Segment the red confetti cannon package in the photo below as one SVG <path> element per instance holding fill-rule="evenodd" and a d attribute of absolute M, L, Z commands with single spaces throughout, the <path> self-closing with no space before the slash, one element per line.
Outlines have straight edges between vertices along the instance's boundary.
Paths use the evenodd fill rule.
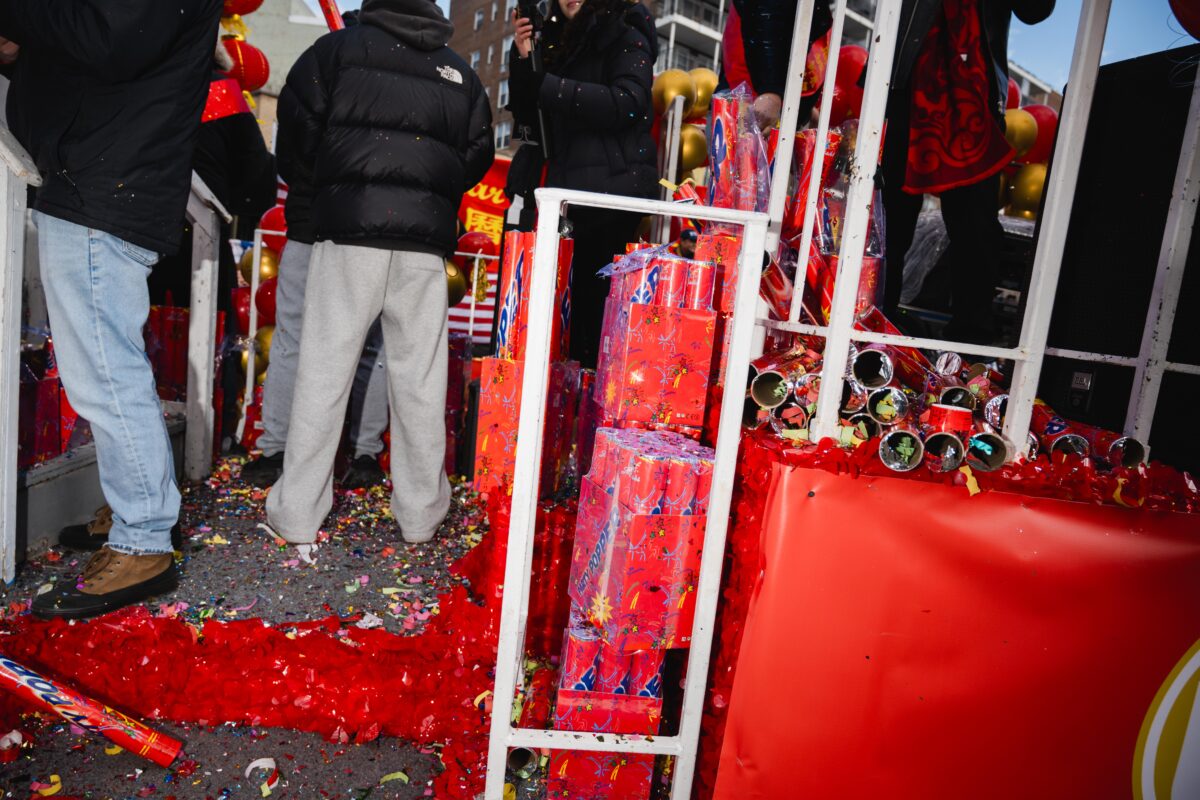
<path fill-rule="evenodd" d="M 499 299 L 497 329 L 497 356 L 521 362 L 524 358 L 528 331 L 529 295 L 534 256 L 535 233 L 509 230 L 505 235 L 501 268 L 501 287 Z M 573 239 L 560 239 L 555 288 L 555 313 L 553 317 L 550 350 L 550 361 L 557 361 L 566 357 L 569 347 L 570 312 L 571 308 L 570 278 L 573 249 Z"/>
<path fill-rule="evenodd" d="M 597 435 L 591 471 L 582 483 L 569 584 L 570 598 L 583 616 L 601 631 L 604 641 L 626 653 L 683 646 L 690 640 L 695 601 L 695 593 L 712 471 L 712 450 L 671 432 L 601 429 Z"/>
<path fill-rule="evenodd" d="M 625 257 L 607 271 L 612 277 L 602 328 L 597 375 L 598 399 L 606 424 L 622 426 L 678 425 L 698 428 L 702 425 L 708 390 L 717 317 L 707 306 L 715 287 L 715 271 L 709 263 L 668 257 L 657 249 L 640 251 Z M 657 294 L 688 303 L 690 281 L 691 297 L 704 309 L 653 304 Z M 659 292 L 664 267 L 673 275 L 669 280 L 680 284 L 678 293 L 673 285 Z M 679 279 L 686 266 L 687 278 Z"/>
<path fill-rule="evenodd" d="M 474 473 L 477 490 L 481 492 L 500 491 L 503 496 L 510 496 L 515 468 L 516 438 L 519 419 L 523 370 L 523 363 L 491 357 L 482 359 Z M 578 361 L 551 363 L 543 441 L 541 493 L 550 493 L 562 484 L 568 468 L 575 414 L 573 400 L 578 394 L 580 371 Z"/>
<path fill-rule="evenodd" d="M 770 177 L 765 140 L 757 124 L 752 108 L 753 96 L 744 84 L 730 91 L 717 93 L 712 97 L 709 137 L 708 135 L 710 173 L 708 189 L 709 205 L 716 208 L 730 208 L 748 211 L 766 211 L 770 191 Z"/>

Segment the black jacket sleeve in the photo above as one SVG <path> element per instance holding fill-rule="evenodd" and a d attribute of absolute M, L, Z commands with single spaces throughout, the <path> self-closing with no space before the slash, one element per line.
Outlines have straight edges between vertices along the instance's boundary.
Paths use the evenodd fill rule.
<path fill-rule="evenodd" d="M 0 35 L 24 46 L 34 46 L 54 52 L 68 61 L 113 81 L 132 79 L 149 66 L 162 60 L 182 26 L 197 23 L 208 18 L 203 12 L 210 6 L 219 5 L 218 0 L 200 0 L 182 5 L 193 8 L 192 14 L 181 14 L 180 4 L 153 0 L 4 0 L 0 5 Z"/>
<path fill-rule="evenodd" d="M 642 34 L 630 28 L 621 41 L 608 49 L 604 72 L 605 83 L 594 83 L 565 78 L 547 72 L 540 84 L 538 98 L 542 109 L 560 115 L 575 127 L 610 130 L 622 130 L 642 122 L 651 108 L 651 91 L 654 59 L 650 54 L 650 44 Z"/>
<path fill-rule="evenodd" d="M 267 148 L 259 128 L 259 123 L 252 114 L 235 114 L 230 119 L 230 163 L 232 213 L 257 218 L 275 203 L 277 190 L 275 158 Z"/>
<path fill-rule="evenodd" d="M 465 172 L 466 184 L 462 191 L 467 192 L 480 181 L 491 167 L 494 159 L 494 143 L 490 102 L 476 75 L 472 89 L 472 108 L 468 131 L 469 141 L 465 161 L 466 168 Z"/>
<path fill-rule="evenodd" d="M 279 173 L 289 183 L 296 180 L 311 183 L 316 158 L 325 129 L 328 110 L 328 94 L 315 48 L 311 47 L 299 57 L 289 73 L 284 87 L 280 94 L 277 108 L 278 130 L 276 148 Z"/>
<path fill-rule="evenodd" d="M 509 67 L 510 72 L 509 81 L 510 94 L 507 109 L 513 114 L 515 126 L 532 126 L 536 124 L 536 111 L 541 78 L 533 72 L 531 58 L 521 58 L 515 44 L 510 48 Z"/>

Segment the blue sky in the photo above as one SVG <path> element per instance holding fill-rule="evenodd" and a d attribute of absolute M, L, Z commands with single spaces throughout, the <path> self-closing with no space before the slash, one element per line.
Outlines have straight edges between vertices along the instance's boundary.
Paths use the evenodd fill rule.
<path fill-rule="evenodd" d="M 1183 32 L 1171 13 L 1167 0 L 1113 0 L 1102 61 L 1109 63 L 1188 44 L 1195 40 Z M 1057 0 L 1054 12 L 1047 20 L 1035 26 L 1024 25 L 1014 18 L 1010 36 L 1010 57 L 1034 74 L 1060 90 L 1066 82 L 1082 0 Z M 338 4 L 344 9 L 358 7 L 362 0 L 343 0 Z M 437 0 L 443 11 L 447 11 L 450 0 Z"/>
<path fill-rule="evenodd" d="M 1195 41 L 1183 31 L 1171 13 L 1167 0 L 1113 0 L 1101 63 L 1111 63 L 1158 51 L 1186 45 Z M 1011 59 L 1061 91 L 1068 75 L 1074 39 L 1079 19 L 1081 0 L 1057 0 L 1055 10 L 1047 20 L 1035 26 L 1024 25 L 1014 18 L 1010 35 L 1009 55 Z"/>

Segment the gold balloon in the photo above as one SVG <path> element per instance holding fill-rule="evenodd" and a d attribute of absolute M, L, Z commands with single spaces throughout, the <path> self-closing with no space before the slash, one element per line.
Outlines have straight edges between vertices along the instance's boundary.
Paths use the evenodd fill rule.
<path fill-rule="evenodd" d="M 688 118 L 691 114 L 697 98 L 697 91 L 690 74 L 678 69 L 671 69 L 665 71 L 655 78 L 652 88 L 653 107 L 657 115 L 662 115 L 667 111 L 676 96 L 684 97 L 683 108 L 683 117 Z"/>
<path fill-rule="evenodd" d="M 448 302 L 450 306 L 455 306 L 465 297 L 468 290 L 468 283 L 466 275 L 453 261 L 445 261 L 445 268 L 448 285 Z"/>
<path fill-rule="evenodd" d="M 258 329 L 255 336 L 258 353 L 264 361 L 264 366 L 269 363 L 270 357 L 270 352 L 273 339 L 274 325 L 267 325 Z"/>
<path fill-rule="evenodd" d="M 686 124 L 682 126 L 679 153 L 681 172 L 688 172 L 707 163 L 708 156 L 706 136 L 703 130 L 698 125 Z"/>
<path fill-rule="evenodd" d="M 1018 210 L 1009 205 L 1004 211 L 1005 216 L 1022 218 L 1029 220 L 1036 220 L 1037 216 L 1036 212 L 1027 210 Z"/>
<path fill-rule="evenodd" d="M 1006 139 L 1015 150 L 1018 157 L 1022 156 L 1035 144 L 1038 133 L 1037 120 L 1029 112 L 1022 109 L 1008 109 L 1005 113 L 1006 130 L 1005 135 Z"/>
<path fill-rule="evenodd" d="M 278 275 L 279 256 L 275 251 L 264 246 L 260 251 L 259 272 L 259 284 Z M 247 285 L 251 285 L 252 277 L 251 266 L 253 255 L 253 248 L 248 248 L 243 254 L 238 265 L 239 272 Z"/>
<path fill-rule="evenodd" d="M 997 208 L 1003 208 L 1009 203 L 1010 195 L 1010 187 L 1007 174 L 1000 172 L 998 178 L 998 182 L 999 188 L 997 202 Z"/>
<path fill-rule="evenodd" d="M 637 241 L 649 241 L 652 232 L 653 220 L 653 216 L 647 215 L 640 220 L 635 236 Z"/>
<path fill-rule="evenodd" d="M 264 373 L 267 365 L 266 360 L 262 353 L 255 353 L 255 372 L 256 376 Z M 243 375 L 246 372 L 249 360 L 249 349 L 241 351 L 241 368 Z"/>
<path fill-rule="evenodd" d="M 1022 167 L 1013 178 L 1011 192 L 1011 207 L 1018 211 L 1025 211 L 1036 214 L 1041 202 L 1047 171 L 1046 164 L 1029 164 Z"/>
<path fill-rule="evenodd" d="M 711 99 L 719 80 L 718 76 L 713 70 L 706 68 L 694 68 L 689 73 L 696 89 L 696 99 L 692 111 L 692 116 L 702 116 L 708 113 L 711 103 Z"/>

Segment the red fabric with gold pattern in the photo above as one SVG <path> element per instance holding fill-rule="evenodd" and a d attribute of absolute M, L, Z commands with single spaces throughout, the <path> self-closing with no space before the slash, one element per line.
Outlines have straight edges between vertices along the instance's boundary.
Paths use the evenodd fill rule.
<path fill-rule="evenodd" d="M 978 12 L 978 0 L 943 0 L 942 9 L 930 28 L 914 66 L 910 130 L 905 191 L 915 194 L 940 192 L 976 183 L 994 174 L 1011 161 L 1015 154 L 990 108 L 991 63 L 984 49 Z"/>
<path fill-rule="evenodd" d="M 251 113 L 240 86 L 236 80 L 230 78 L 211 81 L 205 107 L 202 116 L 202 122 L 210 122 L 241 113 Z"/>

